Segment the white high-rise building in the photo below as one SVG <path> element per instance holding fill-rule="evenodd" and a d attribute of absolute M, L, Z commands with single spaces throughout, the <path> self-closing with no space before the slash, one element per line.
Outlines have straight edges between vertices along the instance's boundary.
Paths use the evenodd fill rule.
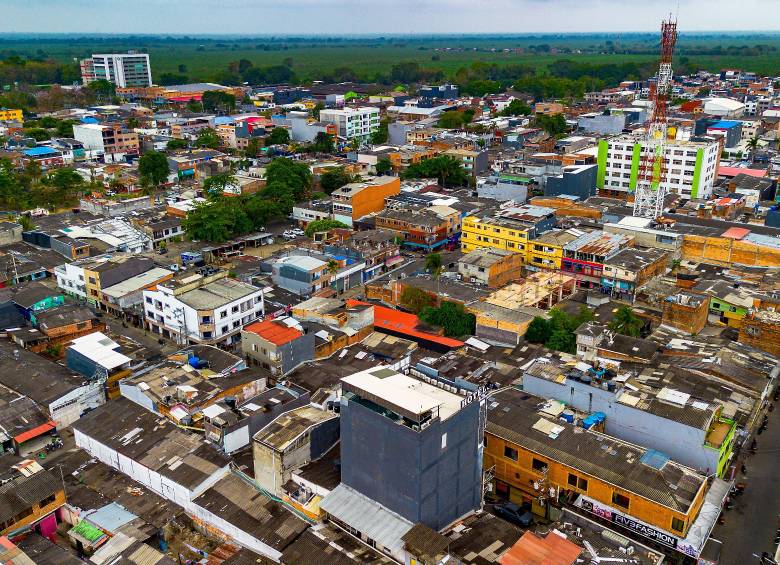
<path fill-rule="evenodd" d="M 379 129 L 380 123 L 380 112 L 378 108 L 370 107 L 362 107 L 358 108 L 326 109 L 320 110 L 320 122 L 335 124 L 338 129 L 338 136 L 349 141 L 357 139 L 362 142 L 369 141 L 371 135 Z"/>
<path fill-rule="evenodd" d="M 152 85 L 151 69 L 148 54 L 142 54 L 131 51 L 125 54 L 93 54 L 90 59 L 85 59 L 80 62 L 82 81 L 86 85 L 97 80 L 105 79 L 119 87 L 147 87 Z"/>
<path fill-rule="evenodd" d="M 664 146 L 666 175 L 662 182 L 666 188 L 667 194 L 678 194 L 688 198 L 706 199 L 711 196 L 718 165 L 720 148 L 719 141 L 712 139 L 694 139 L 688 140 L 668 140 Z M 636 188 L 641 160 L 642 147 L 646 140 L 642 136 L 623 135 L 599 141 L 597 186 L 602 194 L 619 196 L 634 192 Z"/>

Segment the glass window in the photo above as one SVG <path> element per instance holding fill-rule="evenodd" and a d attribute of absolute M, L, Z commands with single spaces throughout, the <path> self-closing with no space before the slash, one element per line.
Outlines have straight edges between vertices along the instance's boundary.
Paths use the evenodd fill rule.
<path fill-rule="evenodd" d="M 504 446 L 504 457 L 508 458 L 514 461 L 518 461 L 518 451 L 508 446 Z"/>
<path fill-rule="evenodd" d="M 588 484 L 588 480 L 571 473 L 568 476 L 568 484 L 573 487 L 583 491 L 587 491 Z"/>
<path fill-rule="evenodd" d="M 683 533 L 685 526 L 685 522 L 676 517 L 672 518 L 671 526 L 673 530 L 679 532 Z"/>
<path fill-rule="evenodd" d="M 612 498 L 612 502 L 616 505 L 622 508 L 628 509 L 630 504 L 630 500 L 628 497 L 617 492 L 613 492 Z"/>

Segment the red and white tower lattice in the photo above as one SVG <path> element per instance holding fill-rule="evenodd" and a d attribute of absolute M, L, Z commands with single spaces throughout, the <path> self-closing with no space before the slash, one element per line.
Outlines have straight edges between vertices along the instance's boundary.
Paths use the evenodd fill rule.
<path fill-rule="evenodd" d="M 672 80 L 672 59 L 677 37 L 677 22 L 671 20 L 671 15 L 669 20 L 662 21 L 661 50 L 661 60 L 656 82 L 650 87 L 651 117 L 648 123 L 646 137 L 642 143 L 640 164 L 638 173 L 633 210 L 633 216 L 655 218 L 661 214 L 667 189 L 666 174 L 667 109 Z"/>

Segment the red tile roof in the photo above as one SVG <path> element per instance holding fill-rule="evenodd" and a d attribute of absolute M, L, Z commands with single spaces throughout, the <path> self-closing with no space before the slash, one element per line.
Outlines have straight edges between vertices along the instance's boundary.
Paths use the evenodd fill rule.
<path fill-rule="evenodd" d="M 554 533 L 550 533 L 544 538 L 538 536 L 528 530 L 515 544 L 509 551 L 499 558 L 498 562 L 502 565 L 573 565 L 581 552 L 581 548 L 572 542 Z"/>
<path fill-rule="evenodd" d="M 255 322 L 245 327 L 244 331 L 251 332 L 276 345 L 282 345 L 292 341 L 304 334 L 294 327 L 290 327 L 281 321 L 273 319 L 269 319 L 259 322 Z"/>
<path fill-rule="evenodd" d="M 366 305 L 372 305 L 374 308 L 374 327 L 380 329 L 385 329 L 401 333 L 413 338 L 417 338 L 436 343 L 449 348 L 455 348 L 463 346 L 465 342 L 417 329 L 420 323 L 418 316 L 378 305 L 349 299 L 347 302 L 347 306 Z"/>

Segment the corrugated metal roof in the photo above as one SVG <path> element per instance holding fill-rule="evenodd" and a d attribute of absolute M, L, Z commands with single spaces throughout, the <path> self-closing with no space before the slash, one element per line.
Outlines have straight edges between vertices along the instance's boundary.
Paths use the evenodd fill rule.
<path fill-rule="evenodd" d="M 321 509 L 388 549 L 391 554 L 396 554 L 403 550 L 404 543 L 401 538 L 413 527 L 413 523 L 409 521 L 346 485 L 342 483 L 323 499 L 320 504 Z"/>

